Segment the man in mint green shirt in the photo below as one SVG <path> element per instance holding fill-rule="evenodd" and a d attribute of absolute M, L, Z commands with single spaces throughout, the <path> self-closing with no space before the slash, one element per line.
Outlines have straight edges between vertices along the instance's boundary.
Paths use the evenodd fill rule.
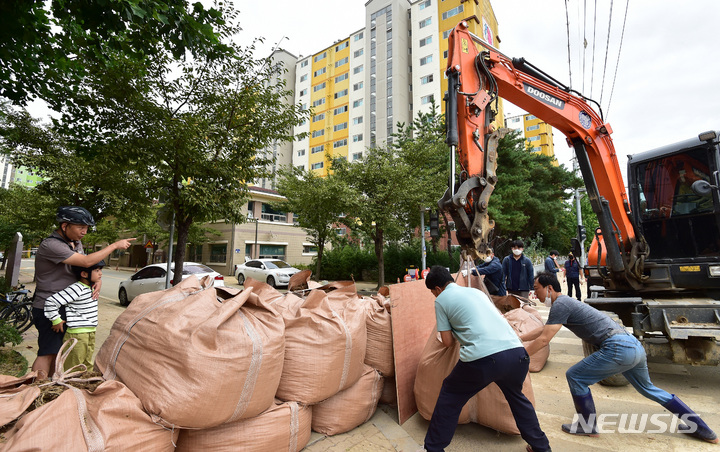
<path fill-rule="evenodd" d="M 425 449 L 430 452 L 441 451 L 451 442 L 461 410 L 468 400 L 490 383 L 495 382 L 505 396 L 522 437 L 529 445 L 527 450 L 538 452 L 550 450 L 548 439 L 540 428 L 534 408 L 522 392 L 522 386 L 528 372 L 529 357 L 516 333 L 486 295 L 477 289 L 462 287 L 454 283 L 453 277 L 445 267 L 433 265 L 425 280 L 426 286 L 436 297 L 435 305 L 437 329 L 440 333 L 443 345 L 450 348 L 456 339 L 460 344 L 460 359 L 450 374 L 444 381 L 425 438 Z"/>

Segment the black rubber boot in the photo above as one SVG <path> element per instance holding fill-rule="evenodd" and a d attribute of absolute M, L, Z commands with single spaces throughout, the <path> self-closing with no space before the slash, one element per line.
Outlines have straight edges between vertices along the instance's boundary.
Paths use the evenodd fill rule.
<path fill-rule="evenodd" d="M 688 425 L 684 423 L 678 425 L 679 432 L 691 435 L 699 439 L 712 443 L 718 443 L 718 438 L 714 431 L 708 427 L 706 423 L 691 409 L 680 400 L 677 396 L 673 395 L 673 398 L 662 406 L 682 420 L 696 424 L 697 428 L 693 429 L 692 425 Z"/>
<path fill-rule="evenodd" d="M 596 425 L 596 412 L 594 403 L 591 392 L 589 392 L 585 395 L 580 396 L 572 395 L 577 414 L 579 419 L 571 424 L 562 424 L 562 430 L 566 433 L 585 436 L 597 437 L 598 433 Z"/>

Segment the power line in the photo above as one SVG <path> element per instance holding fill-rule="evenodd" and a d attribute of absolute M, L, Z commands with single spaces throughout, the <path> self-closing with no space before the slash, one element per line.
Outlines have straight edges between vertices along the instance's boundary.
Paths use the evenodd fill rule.
<path fill-rule="evenodd" d="M 570 42 L 569 23 L 568 4 L 568 0 L 565 0 L 566 21 L 566 25 L 568 56 L 569 83 L 569 86 L 572 87 L 572 78 L 571 61 Z"/>
<path fill-rule="evenodd" d="M 612 86 L 610 97 L 608 103 L 606 117 L 609 116 L 610 106 L 612 98 L 614 92 L 614 88 L 617 76 L 617 74 L 622 47 L 627 16 L 629 5 L 629 0 L 627 0 L 625 13 L 620 42 L 617 61 Z"/>
<path fill-rule="evenodd" d="M 593 48 L 591 70 L 590 96 L 593 97 L 594 82 L 594 72 L 595 56 L 596 42 L 597 20 L 597 0 L 595 0 L 594 3 L 593 29 Z"/>
<path fill-rule="evenodd" d="M 612 19 L 613 5 L 613 0 L 611 0 L 610 4 L 610 8 L 608 28 L 608 32 L 606 46 L 605 60 L 603 70 L 603 76 L 601 88 L 600 105 L 602 105 L 602 101 L 604 90 L 605 81 L 605 77 L 607 70 L 607 60 L 609 49 L 610 36 Z"/>
<path fill-rule="evenodd" d="M 584 94 L 585 90 L 586 69 L 585 67 L 586 61 L 587 41 L 586 37 L 587 21 L 587 0 L 583 0 L 583 41 L 582 64 L 582 91 Z"/>

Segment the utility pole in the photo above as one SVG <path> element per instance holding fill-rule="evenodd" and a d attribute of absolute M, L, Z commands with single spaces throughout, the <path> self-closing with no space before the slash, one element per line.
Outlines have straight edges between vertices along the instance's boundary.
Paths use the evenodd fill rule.
<path fill-rule="evenodd" d="M 578 257 L 580 266 L 584 268 L 586 259 L 585 252 L 585 238 L 581 236 L 580 232 L 582 224 L 581 200 L 580 189 L 576 188 L 574 194 L 576 206 L 576 211 L 577 223 L 578 227 L 576 231 L 577 238 L 580 244 L 581 256 Z M 576 173 L 578 169 L 578 163 L 577 158 L 573 150 L 573 172 Z"/>
<path fill-rule="evenodd" d="M 421 215 L 420 222 L 421 244 L 421 271 L 423 271 L 427 268 L 426 261 L 426 246 L 425 235 L 424 226 L 425 228 L 424 217 L 425 211 L 430 209 L 423 207 L 421 207 L 420 211 Z"/>

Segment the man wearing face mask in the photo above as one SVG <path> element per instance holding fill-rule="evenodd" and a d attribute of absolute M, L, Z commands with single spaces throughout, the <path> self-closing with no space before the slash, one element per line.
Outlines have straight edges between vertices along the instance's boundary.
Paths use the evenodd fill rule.
<path fill-rule="evenodd" d="M 499 296 L 503 296 L 507 295 L 504 279 L 502 265 L 499 259 L 494 254 L 493 249 L 488 249 L 487 255 L 482 263 L 472 270 L 472 275 L 485 275 L 485 283 L 490 294 Z"/>
<path fill-rule="evenodd" d="M 511 244 L 512 254 L 504 258 L 502 264 L 502 268 L 504 275 L 507 292 L 511 294 L 527 298 L 532 287 L 534 275 L 534 268 L 530 259 L 523 255 L 524 247 L 524 243 L 520 240 L 514 240 Z"/>
<path fill-rule="evenodd" d="M 595 406 L 589 386 L 620 372 L 640 394 L 658 403 L 681 419 L 677 430 L 711 443 L 718 443 L 718 438 L 699 416 L 677 397 L 655 386 L 650 380 L 644 347 L 636 338 L 605 314 L 586 304 L 560 293 L 560 284 L 555 276 L 543 271 L 535 278 L 534 285 L 535 295 L 551 307 L 545 327 L 521 335 L 522 342 L 533 341 L 525 345 L 530 356 L 548 344 L 563 325 L 581 339 L 599 348 L 599 349 L 568 369 L 566 375 L 577 414 L 572 424 L 562 424 L 562 430 L 569 434 L 598 437 Z"/>
<path fill-rule="evenodd" d="M 576 298 L 581 302 L 580 283 L 580 275 L 581 275 L 579 263 L 572 253 L 568 253 L 568 259 L 564 265 L 568 288 L 568 296 L 571 297 L 573 296 L 573 288 L 575 288 Z"/>

